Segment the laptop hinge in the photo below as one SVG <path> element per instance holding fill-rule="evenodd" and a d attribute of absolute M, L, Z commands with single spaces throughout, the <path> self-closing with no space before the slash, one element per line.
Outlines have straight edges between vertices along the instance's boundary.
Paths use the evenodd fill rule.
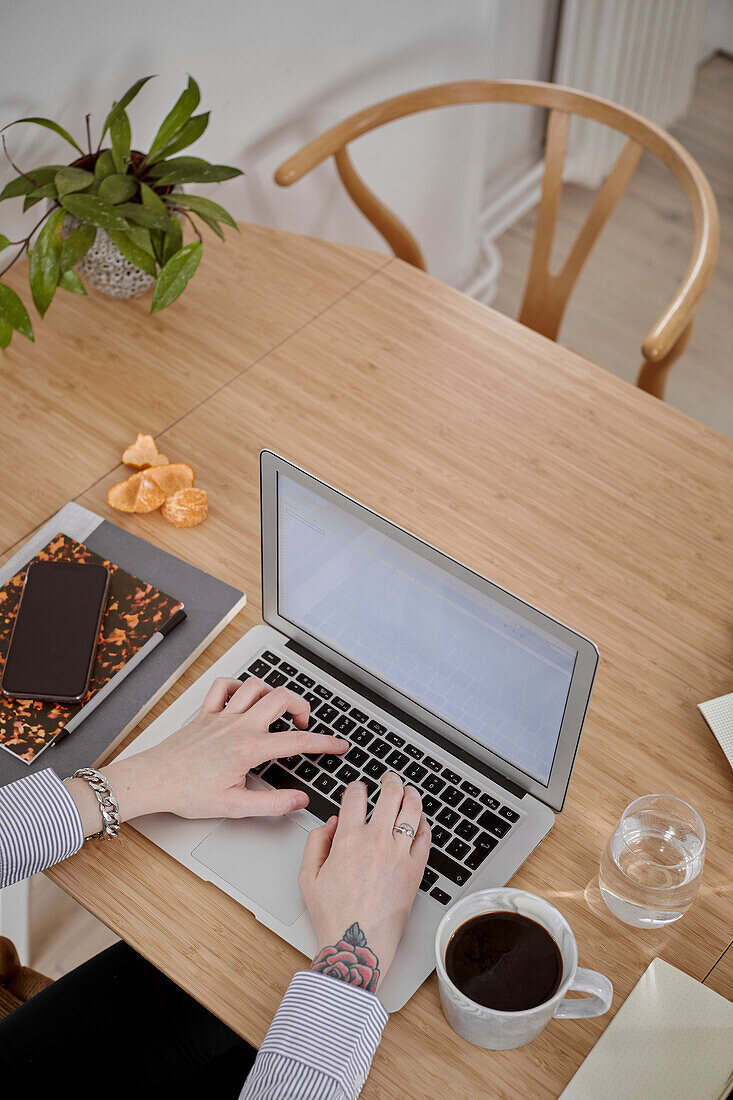
<path fill-rule="evenodd" d="M 517 798 L 522 799 L 527 792 L 514 782 L 474 757 L 466 750 L 452 742 L 374 691 L 301 644 L 293 640 L 288 640 L 285 648 L 290 649 L 377 706 L 445 751 L 466 763 Z"/>

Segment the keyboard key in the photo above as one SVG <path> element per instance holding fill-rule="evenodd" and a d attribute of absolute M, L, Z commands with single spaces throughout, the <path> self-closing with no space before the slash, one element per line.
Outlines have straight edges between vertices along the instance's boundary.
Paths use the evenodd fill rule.
<path fill-rule="evenodd" d="M 478 826 L 472 822 L 464 819 L 457 825 L 455 830 L 456 834 L 464 840 L 472 840 L 479 831 Z"/>
<path fill-rule="evenodd" d="M 389 746 L 387 742 L 377 738 L 373 743 L 370 748 L 371 755 L 381 759 L 389 752 Z"/>
<path fill-rule="evenodd" d="M 427 867 L 426 866 L 420 886 L 420 889 L 426 891 L 437 882 L 438 876 L 435 871 Z"/>
<path fill-rule="evenodd" d="M 511 827 L 510 823 L 486 809 L 479 820 L 479 824 L 490 833 L 500 838 L 504 837 L 509 831 Z"/>
<path fill-rule="evenodd" d="M 428 818 L 435 817 L 442 807 L 438 799 L 437 799 L 431 795 L 424 795 L 422 799 L 423 812 L 424 812 Z"/>
<path fill-rule="evenodd" d="M 359 778 L 359 774 L 358 770 L 344 763 L 343 765 L 336 774 L 339 779 L 345 784 L 351 783 Z"/>
<path fill-rule="evenodd" d="M 432 844 L 439 848 L 443 848 L 450 838 L 450 834 L 448 830 L 438 825 L 434 825 L 431 830 Z"/>
<path fill-rule="evenodd" d="M 440 762 L 432 757 L 426 756 L 423 760 L 424 765 L 432 771 L 436 772 L 440 771 L 442 766 Z"/>
<path fill-rule="evenodd" d="M 270 762 L 267 761 L 255 766 L 250 769 L 250 774 L 259 775 L 267 767 Z"/>
<path fill-rule="evenodd" d="M 500 804 L 499 800 L 483 792 L 480 796 L 480 800 L 483 805 L 495 810 L 499 808 Z"/>
<path fill-rule="evenodd" d="M 519 814 L 515 811 L 506 806 L 502 806 L 499 810 L 499 814 L 504 817 L 509 821 L 513 823 L 519 820 Z"/>
<path fill-rule="evenodd" d="M 327 700 L 331 698 L 332 692 L 328 689 L 322 685 L 317 684 L 314 689 L 315 693 L 321 698 Z"/>
<path fill-rule="evenodd" d="M 464 861 L 466 865 L 470 870 L 475 871 L 479 869 L 489 854 L 489 851 L 485 849 L 478 849 L 474 848 L 466 858 Z"/>
<path fill-rule="evenodd" d="M 405 742 L 404 738 L 403 738 L 391 730 L 386 736 L 387 741 L 399 748 L 401 748 L 404 746 Z"/>
<path fill-rule="evenodd" d="M 462 860 L 470 851 L 470 845 L 458 838 L 454 838 L 446 849 L 447 854 L 457 859 Z"/>
<path fill-rule="evenodd" d="M 333 791 L 331 796 L 335 802 L 340 803 L 343 795 L 346 789 L 345 784 L 339 784 L 337 788 Z"/>
<path fill-rule="evenodd" d="M 459 886 L 462 886 L 470 877 L 471 872 L 450 858 L 443 852 L 431 848 L 428 858 L 428 865 L 445 877 Z"/>
<path fill-rule="evenodd" d="M 341 711 L 345 711 L 349 709 L 350 704 L 345 700 L 337 696 L 334 696 L 331 701 L 332 705 Z"/>
<path fill-rule="evenodd" d="M 437 900 L 440 904 L 445 905 L 451 901 L 451 896 L 436 886 L 431 892 L 430 896 Z"/>
<path fill-rule="evenodd" d="M 268 662 L 272 665 L 278 665 L 280 660 L 280 659 L 277 655 L 270 651 L 266 651 L 261 655 L 264 660 Z"/>
<path fill-rule="evenodd" d="M 481 813 L 482 808 L 480 803 L 469 797 L 460 805 L 460 811 L 463 815 L 463 816 L 473 820 Z"/>
<path fill-rule="evenodd" d="M 280 670 L 284 673 L 290 677 L 295 677 L 298 671 L 295 667 L 290 664 L 283 662 L 280 666 Z"/>
<path fill-rule="evenodd" d="M 297 694 L 303 695 L 305 690 L 303 686 L 296 681 L 292 680 L 287 683 L 287 688 Z"/>
<path fill-rule="evenodd" d="M 474 784 L 468 781 L 463 781 L 461 784 L 461 789 L 467 794 L 474 798 L 478 798 L 480 793 L 480 789 Z"/>
<path fill-rule="evenodd" d="M 382 735 L 386 734 L 386 727 L 374 719 L 368 722 L 368 729 L 377 734 Z"/>
<path fill-rule="evenodd" d="M 308 809 L 321 820 L 325 821 L 338 812 L 338 807 L 318 791 L 314 790 L 306 781 L 295 773 L 289 773 L 278 764 L 271 764 L 262 775 L 263 779 L 278 789 L 293 789 L 305 791 L 309 797 Z"/>
<path fill-rule="evenodd" d="M 295 770 L 297 774 L 307 781 L 312 781 L 318 773 L 318 768 L 311 760 L 304 760 Z"/>
<path fill-rule="evenodd" d="M 284 685 L 287 681 L 289 677 L 276 670 L 274 670 L 265 677 L 265 682 L 269 685 L 275 688 Z"/>
<path fill-rule="evenodd" d="M 398 772 L 409 762 L 409 758 L 404 754 L 395 749 L 387 756 L 386 761 L 389 766 Z"/>
<path fill-rule="evenodd" d="M 321 768 L 330 773 L 335 772 L 337 769 L 343 762 L 342 757 L 330 754 L 325 754 L 320 758 L 319 763 Z"/>
<path fill-rule="evenodd" d="M 462 781 L 460 775 L 447 768 L 443 768 L 442 773 L 443 776 L 450 784 L 457 785 Z"/>
<path fill-rule="evenodd" d="M 306 691 L 303 697 L 309 704 L 312 708 L 320 705 L 322 701 L 314 692 L 310 691 Z"/>
<path fill-rule="evenodd" d="M 445 781 L 434 775 L 430 775 L 425 781 L 423 785 L 426 790 L 433 794 L 439 794 L 446 785 Z M 423 764 L 427 763 L 424 759 Z"/>
<path fill-rule="evenodd" d="M 367 791 L 368 799 L 373 802 L 376 800 L 376 796 L 379 792 L 380 786 L 375 780 L 368 778 L 362 777 L 362 781 L 366 785 Z"/>
<path fill-rule="evenodd" d="M 388 770 L 387 765 L 383 762 L 377 759 L 372 759 L 365 765 L 364 770 L 366 774 L 375 778 L 378 779 Z"/>
<path fill-rule="evenodd" d="M 498 843 L 498 839 L 495 837 L 487 833 L 482 833 L 474 840 L 474 847 L 480 849 L 485 850 L 487 853 L 494 849 Z"/>
<path fill-rule="evenodd" d="M 355 767 L 361 768 L 369 758 L 362 748 L 354 746 L 346 753 L 345 758 L 349 763 Z"/>
<path fill-rule="evenodd" d="M 405 747 L 405 752 L 413 758 L 419 760 L 423 757 L 423 753 L 420 749 L 413 745 L 407 744 Z"/>
<path fill-rule="evenodd" d="M 284 767 L 290 770 L 294 770 L 298 764 L 304 761 L 304 758 L 300 755 L 293 755 L 285 757 L 279 759 L 279 763 Z"/>
<path fill-rule="evenodd" d="M 463 800 L 463 795 L 458 788 L 449 785 L 441 794 L 440 796 L 443 802 L 453 807 L 458 806 Z"/>
<path fill-rule="evenodd" d="M 263 678 L 267 673 L 271 671 L 271 667 L 262 660 L 257 659 L 248 669 L 247 674 L 260 678 Z M 246 674 L 243 674 L 239 679 L 246 679 Z"/>
<path fill-rule="evenodd" d="M 368 715 L 353 706 L 349 712 L 351 717 L 353 717 L 356 722 L 363 725 L 367 723 L 368 719 Z"/>
<path fill-rule="evenodd" d="M 333 724 L 334 729 L 342 734 L 347 735 L 353 730 L 355 725 L 354 721 L 342 713 Z"/>
<path fill-rule="evenodd" d="M 319 719 L 326 723 L 331 723 L 339 714 L 338 710 L 328 704 L 324 703 L 320 707 L 318 711 L 316 712 Z"/>
<path fill-rule="evenodd" d="M 302 684 L 305 688 L 309 689 L 313 688 L 315 682 L 313 678 L 304 673 L 298 673 L 297 678 L 298 682 Z"/>
<path fill-rule="evenodd" d="M 405 770 L 405 776 L 414 782 L 420 782 L 425 776 L 427 774 L 426 769 L 416 762 L 412 762 Z"/>
<path fill-rule="evenodd" d="M 448 828 L 452 828 L 459 819 L 459 815 L 453 810 L 445 806 L 438 815 L 436 819 L 438 823 L 447 827 Z"/>
<path fill-rule="evenodd" d="M 374 735 L 370 733 L 362 726 L 357 726 L 351 735 L 351 741 L 362 746 L 368 745 L 373 739 Z"/>
<path fill-rule="evenodd" d="M 320 791 L 327 794 L 337 785 L 337 780 L 332 776 L 323 772 L 321 772 L 316 778 L 313 783 L 313 786 Z"/>
<path fill-rule="evenodd" d="M 269 732 L 273 733 L 277 733 L 285 731 L 290 728 L 287 722 L 283 718 L 279 718 L 269 726 Z"/>
<path fill-rule="evenodd" d="M 313 726 L 312 732 L 327 736 L 334 736 L 332 729 L 322 723 L 318 723 Z"/>

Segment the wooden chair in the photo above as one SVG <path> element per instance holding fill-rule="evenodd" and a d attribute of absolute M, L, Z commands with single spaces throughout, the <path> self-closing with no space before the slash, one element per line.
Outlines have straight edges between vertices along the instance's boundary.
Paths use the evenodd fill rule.
<path fill-rule="evenodd" d="M 21 966 L 15 947 L 7 937 L 0 936 L 0 1020 L 33 996 L 52 984 L 52 980 L 27 967 Z"/>
<path fill-rule="evenodd" d="M 718 251 L 719 221 L 715 198 L 706 176 L 688 152 L 665 131 L 635 113 L 600 97 L 549 83 L 508 80 L 476 80 L 432 86 L 390 98 L 354 114 L 320 135 L 284 162 L 275 172 L 275 182 L 284 187 L 294 183 L 329 156 L 334 157 L 338 174 L 355 204 L 383 237 L 396 256 L 424 270 L 426 266 L 420 247 L 403 222 L 371 192 L 356 171 L 347 149 L 350 142 L 384 124 L 415 113 L 443 106 L 496 102 L 536 105 L 549 110 L 545 144 L 545 170 L 532 255 L 519 320 L 553 340 L 557 337 L 571 291 L 598 236 L 634 172 L 644 148 L 660 159 L 680 182 L 691 204 L 694 221 L 694 242 L 691 260 L 678 290 L 642 343 L 643 361 L 637 381 L 638 387 L 663 398 L 667 373 L 688 342 L 696 309 L 712 274 Z M 573 114 L 603 123 L 629 137 L 614 166 L 598 192 L 594 204 L 561 269 L 556 274 L 550 271 L 550 259 L 562 186 L 562 177 L 570 121 Z"/>

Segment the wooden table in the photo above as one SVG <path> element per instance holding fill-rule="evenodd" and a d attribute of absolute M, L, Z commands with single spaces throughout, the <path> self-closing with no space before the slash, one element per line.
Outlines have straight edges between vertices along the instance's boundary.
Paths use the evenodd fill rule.
<path fill-rule="evenodd" d="M 149 722 L 260 617 L 258 450 L 270 446 L 596 640 L 603 658 L 568 798 L 554 829 L 512 882 L 542 895 L 561 908 L 577 934 L 581 962 L 612 977 L 615 1013 L 652 958 L 658 955 L 732 997 L 731 880 L 733 829 L 731 770 L 694 704 L 729 690 L 733 608 L 733 443 L 577 356 L 394 259 L 245 225 L 226 247 L 208 241 L 202 268 L 180 301 L 161 315 L 146 316 L 147 304 L 60 295 L 31 345 L 17 338 L 0 363 L 5 414 L 4 508 L 0 517 L 1 548 L 8 551 L 70 497 L 248 591 L 248 606 L 150 714 Z M 95 843 L 48 873 L 55 881 L 254 1045 L 260 1042 L 288 981 L 304 960 L 223 893 L 204 883 L 127 826 L 116 845 Z M 556 1097 L 611 1018 L 553 1022 L 536 1042 L 515 1052 L 483 1052 L 458 1039 L 441 1017 L 434 975 L 388 1025 L 363 1094 L 367 1098 Z M 616 922 L 600 903 L 595 878 L 603 845 L 627 802 L 653 790 L 678 794 L 700 809 L 708 830 L 708 856 L 700 897 L 686 918 L 662 932 L 641 933 Z M 153 431 L 167 456 L 191 462 L 210 497 L 210 518 L 200 528 L 177 531 L 158 515 L 127 517 L 106 508 L 106 489 L 123 475 L 117 456 L 138 430 Z"/>

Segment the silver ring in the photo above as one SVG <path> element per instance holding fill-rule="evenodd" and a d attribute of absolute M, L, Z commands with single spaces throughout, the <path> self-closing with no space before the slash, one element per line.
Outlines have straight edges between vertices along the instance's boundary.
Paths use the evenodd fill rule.
<path fill-rule="evenodd" d="M 406 835 L 413 839 L 415 838 L 415 831 L 409 823 L 402 822 L 393 828 L 393 833 L 401 835 Z"/>

